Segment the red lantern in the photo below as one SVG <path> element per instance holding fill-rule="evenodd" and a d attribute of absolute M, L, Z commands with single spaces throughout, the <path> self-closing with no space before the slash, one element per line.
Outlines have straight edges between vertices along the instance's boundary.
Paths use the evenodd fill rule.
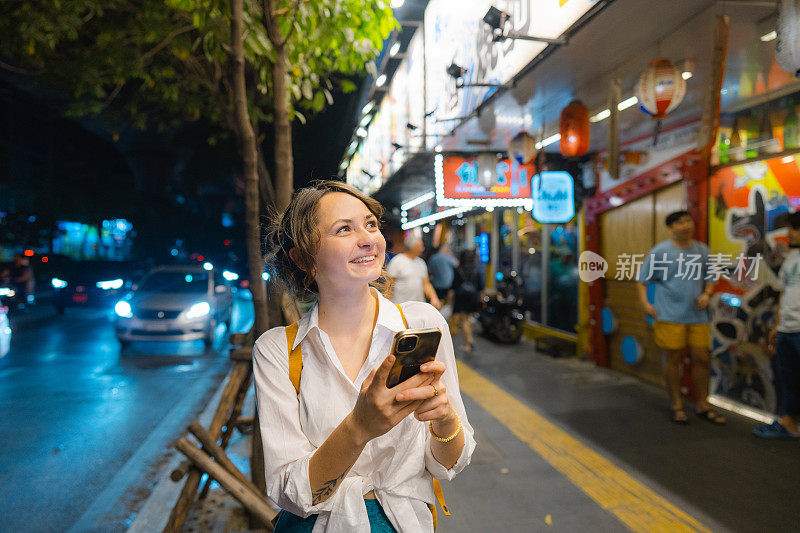
<path fill-rule="evenodd" d="M 667 59 L 658 59 L 651 62 L 640 78 L 636 88 L 636 95 L 643 110 L 658 120 L 665 118 L 667 114 L 676 108 L 685 96 L 686 88 L 686 82 L 682 76 L 682 72 L 678 69 Z"/>
<path fill-rule="evenodd" d="M 589 109 L 578 100 L 574 100 L 562 110 L 560 118 L 560 150 L 563 155 L 569 157 L 576 157 L 584 155 L 588 152 L 590 144 L 590 132 Z"/>

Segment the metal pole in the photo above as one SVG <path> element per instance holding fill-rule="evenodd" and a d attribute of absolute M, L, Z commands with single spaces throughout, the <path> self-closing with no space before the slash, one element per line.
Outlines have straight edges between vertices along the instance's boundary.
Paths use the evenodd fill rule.
<path fill-rule="evenodd" d="M 520 248 L 519 231 L 520 227 L 519 223 L 520 219 L 520 214 L 516 212 L 513 213 L 512 236 L 512 270 L 518 274 L 519 274 L 520 257 Z"/>
<path fill-rule="evenodd" d="M 474 218 L 470 217 L 467 221 L 465 225 L 465 249 L 469 249 L 471 250 L 475 249 L 475 230 L 476 226 Z"/>
<path fill-rule="evenodd" d="M 502 39 L 524 40 L 528 41 L 543 42 L 550 44 L 554 44 L 563 45 L 568 44 L 568 39 L 564 37 L 553 38 L 549 38 L 529 35 L 522 34 L 515 32 L 510 32 Z"/>
<path fill-rule="evenodd" d="M 490 235 L 490 265 L 489 274 L 490 280 L 487 280 L 487 286 L 496 287 L 496 275 L 499 262 L 500 230 L 499 231 L 500 211 L 499 207 L 492 211 L 492 225 Z"/>
<path fill-rule="evenodd" d="M 545 222 L 542 226 L 542 263 L 541 267 L 542 277 L 541 302 L 541 323 L 548 326 L 548 292 L 549 272 L 551 225 Z"/>

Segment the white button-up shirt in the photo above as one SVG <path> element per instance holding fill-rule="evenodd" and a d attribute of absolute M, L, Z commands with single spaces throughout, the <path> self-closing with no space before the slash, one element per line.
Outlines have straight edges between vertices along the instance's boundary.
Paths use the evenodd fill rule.
<path fill-rule="evenodd" d="M 301 517 L 318 514 L 313 532 L 370 532 L 370 527 L 363 495 L 373 490 L 393 526 L 400 532 L 433 531 L 432 517 L 427 504 L 435 503 L 431 478 L 450 480 L 469 463 L 475 446 L 474 433 L 466 415 L 460 394 L 452 341 L 446 321 L 432 305 L 420 302 L 406 302 L 402 307 L 410 328 L 437 327 L 442 335 L 436 358 L 445 363 L 447 369 L 441 378 L 449 400 L 461 420 L 466 443 L 454 467 L 447 469 L 434 458 L 430 449 L 431 438 L 427 423 L 420 422 L 411 414 L 387 433 L 370 441 L 334 493 L 324 502 L 313 506 L 309 475 L 309 459 L 354 407 L 363 381 L 389 355 L 395 333 L 404 329 L 402 318 L 395 304 L 378 294 L 378 315 L 367 358 L 354 383 L 347 377 L 328 336 L 318 325 L 318 310 L 316 305 L 300 319 L 295 344 L 302 343 L 303 363 L 299 396 L 289 378 L 287 339 L 284 327 L 274 328 L 264 333 L 254 344 L 253 365 L 258 410 L 265 460 L 267 496 L 277 506 Z"/>

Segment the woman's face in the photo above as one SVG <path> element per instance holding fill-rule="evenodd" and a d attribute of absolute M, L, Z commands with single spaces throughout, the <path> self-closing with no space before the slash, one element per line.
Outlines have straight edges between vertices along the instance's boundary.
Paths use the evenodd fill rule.
<path fill-rule="evenodd" d="M 379 228 L 379 221 L 361 200 L 347 193 L 333 192 L 323 196 L 319 203 L 317 213 L 318 229 L 320 236 L 319 247 L 315 255 L 314 277 L 319 287 L 339 287 L 356 283 L 368 283 L 380 278 L 385 257 L 385 240 Z"/>

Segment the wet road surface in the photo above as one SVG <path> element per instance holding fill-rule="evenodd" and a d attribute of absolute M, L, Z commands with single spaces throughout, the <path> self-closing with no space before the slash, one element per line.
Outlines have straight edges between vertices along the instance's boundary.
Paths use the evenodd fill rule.
<path fill-rule="evenodd" d="M 2 531 L 56 531 L 96 529 L 123 531 L 132 518 L 132 510 L 154 484 L 153 473 L 167 452 L 166 445 L 198 414 L 223 379 L 230 365 L 227 355 L 227 333 L 223 324 L 218 327 L 215 344 L 207 350 L 201 341 L 134 343 L 121 352 L 110 319 L 110 310 L 69 310 L 65 316 L 43 313 L 37 319 L 12 321 L 14 331 L 10 353 L 0 359 L 0 511 Z M 104 516 L 84 516 L 100 494 L 108 494 L 110 483 L 125 483 L 114 492 L 124 495 L 119 501 L 109 501 Z M 252 320 L 251 302 L 240 294 L 235 303 L 233 331 L 243 331 Z M 120 480 L 119 472 L 125 466 L 138 474 Z M 157 428 L 163 443 L 147 439 Z M 125 465 L 135 453 L 141 465 Z M 146 440 L 152 449 L 141 449 Z"/>

